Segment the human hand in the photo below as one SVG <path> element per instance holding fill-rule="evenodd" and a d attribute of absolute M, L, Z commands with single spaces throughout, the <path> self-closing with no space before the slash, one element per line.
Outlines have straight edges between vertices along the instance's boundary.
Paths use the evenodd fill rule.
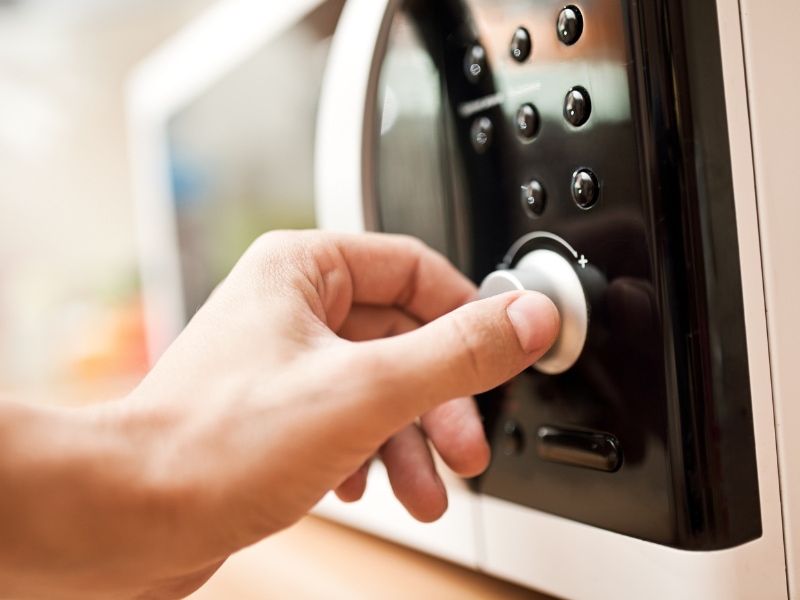
<path fill-rule="evenodd" d="M 397 497 L 417 519 L 437 519 L 446 508 L 446 494 L 434 468 L 427 439 L 454 471 L 466 477 L 480 473 L 489 459 L 478 414 L 469 397 L 503 383 L 543 355 L 557 336 L 558 314 L 550 301 L 535 292 L 514 292 L 473 303 L 475 287 L 437 254 L 411 238 L 373 234 L 352 236 L 312 232 L 278 232 L 262 236 L 248 251 L 143 382 L 125 401 L 92 410 L 83 422 L 102 427 L 106 451 L 88 477 L 112 479 L 110 490 L 94 480 L 86 486 L 100 489 L 107 501 L 94 515 L 93 531 L 100 543 L 82 545 L 84 563 L 98 579 L 84 573 L 84 598 L 93 590 L 108 598 L 115 589 L 124 596 L 179 597 L 200 586 L 228 555 L 296 522 L 331 489 L 347 500 L 357 499 L 365 489 L 365 463 L 380 452 Z M 86 534 L 77 522 L 63 530 L 65 539 Z"/>

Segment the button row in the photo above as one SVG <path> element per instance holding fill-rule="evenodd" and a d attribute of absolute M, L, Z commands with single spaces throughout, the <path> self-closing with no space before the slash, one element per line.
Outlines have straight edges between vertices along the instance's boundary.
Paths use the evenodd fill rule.
<path fill-rule="evenodd" d="M 570 187 L 572 199 L 578 207 L 584 210 L 590 210 L 597 202 L 600 195 L 600 184 L 598 178 L 592 170 L 583 168 L 576 171 L 572 176 Z M 534 179 L 521 186 L 520 191 L 520 198 L 523 209 L 527 216 L 531 218 L 537 218 L 542 215 L 546 207 L 547 194 L 543 185 L 539 181 Z"/>
<path fill-rule="evenodd" d="M 571 5 L 562 9 L 557 17 L 556 27 L 558 38 L 564 45 L 571 46 L 579 40 L 583 32 L 583 16 L 577 7 Z M 527 60 L 532 51 L 533 43 L 530 33 L 525 27 L 519 27 L 513 34 L 510 45 L 510 55 L 516 61 L 521 63 Z"/>
<path fill-rule="evenodd" d="M 563 111 L 564 118 L 575 127 L 580 127 L 587 122 L 591 114 L 591 101 L 588 93 L 583 87 L 575 87 L 567 94 Z M 516 120 L 516 131 L 523 140 L 532 140 L 539 131 L 540 123 L 539 113 L 533 104 L 528 103 L 521 106 L 517 113 Z M 488 117 L 482 116 L 474 119 L 471 130 L 471 137 L 474 150 L 482 155 L 491 145 L 493 129 L 493 124 Z"/>
<path fill-rule="evenodd" d="M 570 5 L 561 10 L 558 16 L 556 26 L 558 39 L 565 45 L 570 46 L 576 43 L 580 38 L 583 32 L 583 16 L 577 7 Z M 464 58 L 463 67 L 466 78 L 472 83 L 478 83 L 486 70 L 486 53 L 482 45 L 476 44 L 468 48 Z M 517 27 L 511 39 L 509 51 L 512 58 L 519 63 L 525 62 L 530 56 L 533 48 L 533 42 L 529 31 L 523 27 Z"/>
<path fill-rule="evenodd" d="M 591 101 L 588 93 L 583 87 L 574 87 L 566 96 L 563 114 L 566 121 L 575 127 L 580 127 L 587 122 L 591 114 Z M 519 108 L 516 118 L 516 130 L 519 136 L 527 141 L 533 139 L 539 131 L 540 121 L 539 114 L 534 104 L 526 103 Z M 488 117 L 482 116 L 475 119 L 471 129 L 471 137 L 475 151 L 482 154 L 489 148 L 492 140 L 493 124 Z"/>
<path fill-rule="evenodd" d="M 574 127 L 580 127 L 587 123 L 591 115 L 592 109 L 591 99 L 587 90 L 582 87 L 575 87 L 569 91 L 565 99 L 563 113 L 565 120 Z M 528 103 L 521 106 L 516 116 L 516 129 L 521 138 L 528 140 L 532 139 L 538 132 L 540 121 L 537 109 L 533 104 Z"/>

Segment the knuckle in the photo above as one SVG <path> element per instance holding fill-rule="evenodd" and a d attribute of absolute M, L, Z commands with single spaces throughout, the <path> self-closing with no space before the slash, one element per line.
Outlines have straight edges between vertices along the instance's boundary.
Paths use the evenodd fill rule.
<path fill-rule="evenodd" d="M 486 345 L 486 328 L 477 316 L 467 311 L 454 320 L 452 329 L 454 337 L 453 343 L 457 344 L 462 358 L 461 362 L 466 368 L 460 375 L 465 379 L 469 388 L 483 387 L 482 384 L 486 379 L 489 369 L 486 354 L 484 350 Z"/>
<path fill-rule="evenodd" d="M 518 346 L 503 311 L 498 310 L 489 315 L 484 311 L 465 310 L 454 322 L 453 332 L 457 343 L 461 344 L 461 352 L 464 357 L 463 363 L 468 366 L 464 376 L 469 378 L 470 387 L 474 393 L 482 392 L 501 384 L 516 374 L 520 367 Z"/>

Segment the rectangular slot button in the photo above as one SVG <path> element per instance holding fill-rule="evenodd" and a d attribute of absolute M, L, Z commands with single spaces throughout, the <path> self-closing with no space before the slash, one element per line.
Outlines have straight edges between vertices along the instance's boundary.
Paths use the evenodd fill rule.
<path fill-rule="evenodd" d="M 617 471 L 620 467 L 622 462 L 622 453 L 618 441 L 612 436 L 601 433 L 567 430 L 549 426 L 543 426 L 538 429 L 537 440 L 537 452 L 542 459 L 554 462 L 609 472 Z"/>

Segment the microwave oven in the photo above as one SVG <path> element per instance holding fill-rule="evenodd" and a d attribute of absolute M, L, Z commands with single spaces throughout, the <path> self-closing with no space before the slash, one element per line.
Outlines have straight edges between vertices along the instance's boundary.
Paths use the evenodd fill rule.
<path fill-rule="evenodd" d="M 450 511 L 437 530 L 388 515 L 389 487 L 373 491 L 374 511 L 328 504 L 325 510 L 354 524 L 564 598 L 777 598 L 797 594 L 793 500 L 796 482 L 791 370 L 797 319 L 790 311 L 799 289 L 794 279 L 777 276 L 791 265 L 788 233 L 798 214 L 779 190 L 792 168 L 784 162 L 798 156 L 797 127 L 779 116 L 781 100 L 799 89 L 800 79 L 781 63 L 794 55 L 789 13 L 800 14 L 796 6 L 717 0 L 457 1 L 347 1 L 329 55 L 317 133 L 316 195 L 320 226 L 346 230 L 372 229 L 415 234 L 446 254 L 478 283 L 488 276 L 512 274 L 516 282 L 539 267 L 545 279 L 559 275 L 527 261 L 535 254 L 554 253 L 571 264 L 583 287 L 590 320 L 577 351 L 563 366 L 541 365 L 479 401 L 494 454 L 488 471 L 475 482 L 453 482 Z"/>
<path fill-rule="evenodd" d="M 478 570 L 563 598 L 798 598 L 800 447 L 792 425 L 800 420 L 800 376 L 790 362 L 799 352 L 800 321 L 793 312 L 800 286 L 794 276 L 792 238 L 800 209 L 790 197 L 794 159 L 800 157 L 800 130 L 789 108 L 800 91 L 800 76 L 792 64 L 800 5 L 742 0 L 388 0 L 303 1 L 286 7 L 225 0 L 137 71 L 129 89 L 133 165 L 142 234 L 143 288 L 153 357 L 179 329 L 187 309 L 186 268 L 180 264 L 175 172 L 164 167 L 176 112 L 273 38 L 325 7 L 332 40 L 308 78 L 319 77 L 313 169 L 314 219 L 318 227 L 346 231 L 379 230 L 415 235 L 442 252 L 486 291 L 493 277 L 519 285 L 556 277 L 542 256 L 555 260 L 577 286 L 578 339 L 561 364 L 540 364 L 478 400 L 494 455 L 488 471 L 467 482 L 445 472 L 451 505 L 436 524 L 417 524 L 395 501 L 381 464 L 373 465 L 365 497 L 351 506 L 327 496 L 316 513 Z M 235 29 L 240 35 L 224 52 L 213 41 Z M 576 308 L 575 297 L 557 302 L 562 313 Z"/>

